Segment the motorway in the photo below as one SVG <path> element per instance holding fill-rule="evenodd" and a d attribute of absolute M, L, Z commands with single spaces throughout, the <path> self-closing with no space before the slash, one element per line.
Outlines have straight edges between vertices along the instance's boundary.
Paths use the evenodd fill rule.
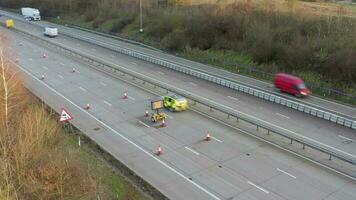
<path fill-rule="evenodd" d="M 351 156 L 356 157 L 356 137 L 355 130 L 350 129 L 300 112 L 269 102 L 242 93 L 238 93 L 227 88 L 221 87 L 209 82 L 203 81 L 190 76 L 175 72 L 171 70 L 124 55 L 68 37 L 62 36 L 49 40 L 65 46 L 74 48 L 82 52 L 108 61 L 117 65 L 122 66 L 149 76 L 157 80 L 174 85 L 186 91 L 193 93 L 222 105 L 226 106 L 250 116 L 250 117 L 263 122 L 280 128 L 291 134 L 300 135 L 323 145 L 334 148 Z M 27 31 L 37 35 L 42 35 L 43 30 L 35 27 L 29 24 L 16 21 L 16 27 Z M 348 107 L 349 114 L 355 117 L 354 109 Z M 342 107 L 341 111 L 345 111 L 344 107 L 340 105 Z"/>
<path fill-rule="evenodd" d="M 148 108 L 150 99 L 157 96 L 151 93 L 106 74 L 90 68 L 87 64 L 62 56 L 26 39 L 17 33 L 1 28 L 12 41 L 10 48 L 22 68 L 27 86 L 38 96 L 58 112 L 64 106 L 74 117 L 73 124 L 94 140 L 107 151 L 171 199 L 264 199 L 301 199 L 352 200 L 356 199 L 356 183 L 350 179 L 325 169 L 265 143 L 255 140 L 238 130 L 191 111 L 179 113 L 169 113 L 168 126 L 163 128 L 153 124 L 143 117 L 144 110 Z M 230 106 L 235 105 L 237 109 L 243 109 L 249 105 L 242 100 L 254 102 L 256 108 L 251 110 L 251 114 L 261 112 L 269 107 L 281 109 L 279 114 L 288 114 L 286 109 L 242 95 L 228 97 L 229 91 L 213 85 L 162 69 L 157 70 L 157 66 L 132 60 L 125 56 L 109 53 L 104 50 L 62 37 L 53 40 L 59 42 L 69 42 L 65 45 L 75 45 L 82 51 L 97 55 L 111 57 L 111 61 L 133 69 L 142 65 L 149 70 L 141 72 L 160 79 L 172 82 L 180 88 L 193 89 L 200 95 L 208 95 L 212 98 L 221 99 Z M 336 125 L 310 117 L 315 122 L 339 129 Z M 213 134 L 213 140 L 208 142 L 203 140 L 208 130 Z M 159 144 L 162 146 L 164 154 L 159 157 L 154 154 Z M 89 102 L 92 108 L 88 111 L 82 108 Z M 124 91 L 128 91 L 129 99 L 122 99 Z M 41 73 L 45 73 L 45 80 L 39 80 Z M 74 66 L 78 70 L 74 73 L 70 72 Z M 285 123 L 292 120 L 283 119 Z M 48 56 L 42 59 L 43 53 Z M 154 73 L 148 71 L 156 69 Z M 301 114 L 301 118 L 308 117 Z"/>

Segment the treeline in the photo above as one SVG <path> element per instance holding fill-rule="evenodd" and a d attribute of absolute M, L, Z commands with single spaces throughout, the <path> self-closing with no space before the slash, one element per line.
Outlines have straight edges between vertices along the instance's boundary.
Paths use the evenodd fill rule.
<path fill-rule="evenodd" d="M 203 5 L 193 6 L 159 6 L 159 0 L 155 1 L 143 0 L 144 6 L 144 35 L 138 37 L 158 42 L 162 48 L 175 52 L 189 51 L 191 49 L 225 51 L 231 53 L 242 54 L 250 56 L 254 63 L 265 65 L 274 66 L 274 70 L 293 72 L 303 71 L 321 75 L 323 80 L 339 86 L 352 87 L 356 81 L 356 19 L 349 17 L 325 15 L 321 16 L 310 15 L 297 12 L 289 12 L 281 11 L 271 4 L 266 3 L 264 9 L 248 0 L 230 4 Z M 139 0 L 126 0 L 0 0 L 0 6 L 13 7 L 22 7 L 19 5 L 29 5 L 40 8 L 43 14 L 49 16 L 63 16 L 73 22 L 111 32 L 132 35 L 134 30 L 138 30 Z"/>

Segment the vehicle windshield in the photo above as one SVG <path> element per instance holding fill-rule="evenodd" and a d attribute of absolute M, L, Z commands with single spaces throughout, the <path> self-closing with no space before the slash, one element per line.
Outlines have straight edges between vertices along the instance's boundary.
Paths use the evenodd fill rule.
<path fill-rule="evenodd" d="M 304 83 L 300 83 L 302 84 L 299 84 L 296 86 L 298 90 L 306 89 L 306 87 Z"/>
<path fill-rule="evenodd" d="M 185 98 L 180 96 L 178 98 L 177 96 L 177 101 L 180 102 L 184 102 L 185 100 Z"/>

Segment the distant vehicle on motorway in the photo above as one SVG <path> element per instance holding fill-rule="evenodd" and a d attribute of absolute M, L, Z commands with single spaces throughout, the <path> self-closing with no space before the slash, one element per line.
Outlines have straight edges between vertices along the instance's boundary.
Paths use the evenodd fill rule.
<path fill-rule="evenodd" d="M 27 20 L 31 21 L 38 20 L 38 21 L 41 20 L 40 11 L 38 9 L 32 8 L 21 8 L 21 12 L 24 18 Z"/>
<path fill-rule="evenodd" d="M 288 93 L 294 95 L 298 97 L 306 97 L 311 94 L 311 91 L 305 86 L 304 82 L 301 78 L 291 75 L 283 73 L 279 73 L 275 75 L 274 80 L 274 84 L 275 88 L 276 88 L 282 92 Z"/>
<path fill-rule="evenodd" d="M 54 37 L 58 36 L 58 29 L 53 27 L 45 27 L 44 34 L 46 36 L 50 37 Z"/>

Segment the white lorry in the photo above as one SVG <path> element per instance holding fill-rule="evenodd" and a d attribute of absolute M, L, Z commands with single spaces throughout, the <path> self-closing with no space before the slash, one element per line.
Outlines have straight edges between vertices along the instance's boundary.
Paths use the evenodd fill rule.
<path fill-rule="evenodd" d="M 30 21 L 35 20 L 41 20 L 40 11 L 38 9 L 30 8 L 21 8 L 21 12 L 23 16 L 25 19 Z"/>
<path fill-rule="evenodd" d="M 46 36 L 50 37 L 54 37 L 58 36 L 58 29 L 54 27 L 45 27 L 44 34 Z"/>

